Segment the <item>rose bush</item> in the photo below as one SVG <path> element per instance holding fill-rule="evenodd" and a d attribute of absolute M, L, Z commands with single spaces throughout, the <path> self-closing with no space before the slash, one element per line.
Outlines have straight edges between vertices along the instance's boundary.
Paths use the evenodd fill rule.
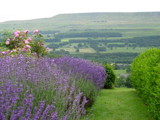
<path fill-rule="evenodd" d="M 42 57 L 46 55 L 48 52 L 49 48 L 46 48 L 45 44 L 44 43 L 43 37 L 39 32 L 38 30 L 33 30 L 35 31 L 31 34 L 30 35 L 29 30 L 21 31 L 18 30 L 13 33 L 14 34 L 9 33 L 5 33 L 4 35 L 4 39 L 2 43 L 1 42 L 1 46 L 3 49 L 2 53 L 1 51 L 1 56 L 6 55 L 12 56 L 20 54 L 32 56 L 37 56 L 38 58 L 42 56 Z"/>

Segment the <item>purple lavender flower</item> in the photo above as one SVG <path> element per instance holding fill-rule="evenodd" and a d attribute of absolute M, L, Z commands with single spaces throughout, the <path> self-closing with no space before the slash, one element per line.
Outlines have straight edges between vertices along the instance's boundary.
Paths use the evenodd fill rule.
<path fill-rule="evenodd" d="M 80 119 L 81 115 L 85 114 L 85 105 L 87 101 L 82 92 L 81 91 L 77 92 L 78 89 L 74 81 L 80 79 L 78 78 L 83 78 L 87 80 L 93 81 L 96 86 L 101 87 L 103 86 L 103 80 L 105 76 L 103 72 L 103 67 L 101 67 L 96 64 L 84 60 L 68 58 L 50 59 L 52 58 L 31 58 L 20 55 L 16 57 L 8 57 L 0 58 L 0 114 L 0 118 L 5 119 L 15 119 L 26 120 L 31 119 L 29 120 L 44 119 L 54 120 L 65 119 L 63 120 L 70 119 Z"/>
<path fill-rule="evenodd" d="M 103 88 L 106 76 L 105 72 L 105 68 L 95 63 L 93 63 L 87 60 L 84 60 L 76 58 L 62 57 L 63 58 L 59 58 L 55 59 L 55 62 L 59 68 L 60 67 L 63 70 L 69 74 L 72 74 L 73 76 L 77 76 L 77 79 L 82 78 L 84 79 L 93 81 L 93 82 L 97 87 L 102 88 Z"/>

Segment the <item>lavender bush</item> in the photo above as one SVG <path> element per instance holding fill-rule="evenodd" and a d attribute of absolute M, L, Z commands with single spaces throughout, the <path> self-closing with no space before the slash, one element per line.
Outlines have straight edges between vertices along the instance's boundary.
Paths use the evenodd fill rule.
<path fill-rule="evenodd" d="M 103 88 L 105 81 L 106 76 L 105 72 L 105 68 L 95 63 L 93 63 L 87 60 L 84 60 L 76 58 L 63 57 L 61 58 L 57 58 L 56 57 L 55 62 L 59 68 L 63 70 L 66 73 L 71 75 L 75 81 L 76 85 L 76 87 L 80 89 L 87 98 L 88 102 L 87 101 L 86 107 L 88 107 L 92 106 L 95 100 L 97 95 L 98 95 L 100 88 Z"/>
<path fill-rule="evenodd" d="M 0 115 L 2 119 L 10 119 L 14 118 L 14 114 L 20 115 L 15 117 L 18 119 L 25 119 L 25 114 L 29 115 L 29 120 L 33 119 L 35 120 L 41 118 L 48 119 L 55 118 L 52 120 L 67 119 L 72 119 L 70 120 L 78 119 L 86 112 L 84 107 L 87 101 L 82 92 L 76 92 L 75 83 L 71 81 L 70 76 L 69 76 L 59 69 L 57 67 L 53 59 L 42 58 L 38 59 L 34 58 L 29 58 L 22 56 L 17 57 L 6 57 L 0 60 L 0 87 L 1 85 L 0 91 L 1 95 L 0 100 L 0 106 L 1 108 Z M 29 90 L 29 95 L 27 98 L 26 92 L 27 94 Z M 6 104 L 3 104 L 4 100 L 6 100 Z M 27 103 L 28 100 L 31 103 Z M 33 117 L 37 115 L 37 118 Z M 56 116 L 57 117 L 53 117 L 53 115 Z M 21 88 L 17 87 L 20 86 Z"/>
<path fill-rule="evenodd" d="M 52 58 L 31 58 L 20 55 L 16 57 L 7 57 L 0 58 L 0 116 L 0 120 L 40 120 L 38 119 L 45 120 L 79 120 L 81 116 L 85 114 L 86 112 L 85 106 L 89 99 L 85 96 L 93 95 L 98 89 L 102 87 L 105 79 L 105 73 L 104 69 L 96 64 L 91 63 L 88 61 L 78 59 L 66 58 L 50 59 Z M 73 65 L 75 62 L 75 66 Z"/>
<path fill-rule="evenodd" d="M 9 120 L 7 119 L 14 120 L 20 120 L 18 119 L 25 120 L 36 120 L 40 118 L 43 120 L 47 120 L 48 119 L 52 120 L 56 120 L 58 119 L 58 115 L 56 111 L 54 111 L 54 108 L 56 108 L 52 105 L 46 105 L 44 101 L 40 101 L 38 106 L 34 107 L 34 111 L 33 108 L 33 104 L 34 96 L 28 91 L 25 92 L 25 97 L 23 98 L 19 97 L 24 94 L 23 93 L 24 91 L 23 86 L 21 83 L 20 86 L 17 82 L 17 84 L 13 84 L 12 81 L 6 81 L 6 82 L 1 84 L 0 89 L 0 96 L 1 94 L 0 101 L 0 120 Z"/>
<path fill-rule="evenodd" d="M 84 79 L 87 80 L 85 81 L 89 80 L 93 82 L 95 86 L 97 86 L 99 88 L 103 88 L 104 86 L 104 84 L 106 76 L 104 67 L 98 65 L 98 64 L 90 62 L 91 61 L 85 60 L 84 60 L 77 58 L 61 57 L 63 58 L 59 58 L 55 59 L 55 62 L 58 66 L 59 67 L 65 71 L 65 72 L 70 73 L 74 76 L 76 76 L 78 80 L 79 78 Z"/>

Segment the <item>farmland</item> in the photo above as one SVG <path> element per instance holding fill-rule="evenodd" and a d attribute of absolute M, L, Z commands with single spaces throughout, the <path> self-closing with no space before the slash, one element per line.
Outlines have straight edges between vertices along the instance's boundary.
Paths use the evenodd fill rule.
<path fill-rule="evenodd" d="M 49 18 L 39 19 L 24 21 L 11 21 L 0 23 L 0 30 L 2 34 L 4 30 L 10 30 L 10 31 L 18 29 L 39 29 L 40 31 L 45 37 L 47 44 L 52 50 L 51 54 L 59 54 L 66 55 L 83 58 L 102 63 L 104 62 L 113 63 L 117 63 L 130 64 L 132 61 L 138 54 L 151 47 L 159 47 L 160 43 L 160 35 L 159 37 L 160 29 L 160 12 L 138 12 L 136 13 L 88 13 L 66 14 L 62 14 Z"/>

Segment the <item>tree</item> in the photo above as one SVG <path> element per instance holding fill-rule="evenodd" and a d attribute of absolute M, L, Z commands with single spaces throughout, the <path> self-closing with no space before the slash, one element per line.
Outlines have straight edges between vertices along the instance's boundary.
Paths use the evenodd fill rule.
<path fill-rule="evenodd" d="M 77 54 L 79 51 L 78 47 L 76 50 Z"/>

